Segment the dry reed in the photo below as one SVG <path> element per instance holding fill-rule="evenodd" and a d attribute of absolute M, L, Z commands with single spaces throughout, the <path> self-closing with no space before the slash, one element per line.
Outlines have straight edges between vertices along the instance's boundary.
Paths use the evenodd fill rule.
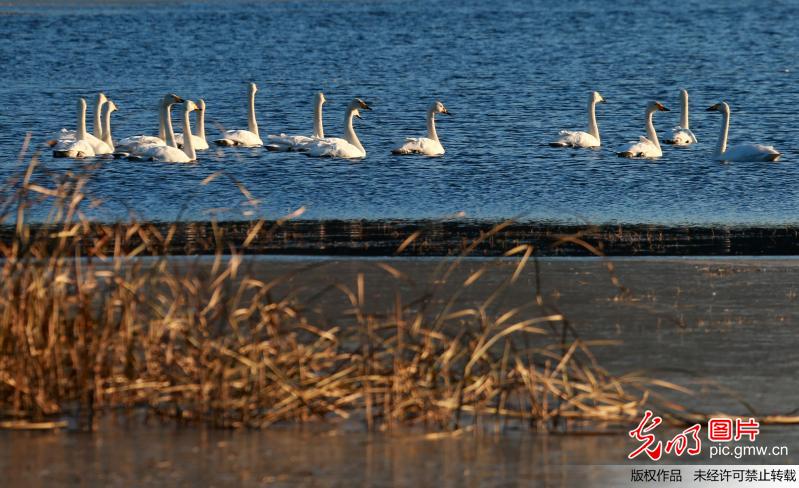
<path fill-rule="evenodd" d="M 220 225 L 213 225 L 214 260 L 202 270 L 181 267 L 165 252 L 174 236 L 174 227 L 165 233 L 144 222 L 109 225 L 88 221 L 80 211 L 86 204 L 86 177 L 68 173 L 50 187 L 32 183 L 36 157 L 0 204 L 0 222 L 15 228 L 0 244 L 2 279 L 0 283 L 0 427 L 61 427 L 67 423 L 90 429 L 97 414 L 113 410 L 146 411 L 160 416 L 216 426 L 262 428 L 278 423 L 347 418 L 381 430 L 399 425 L 416 425 L 435 430 L 455 430 L 478 425 L 500 426 L 512 421 L 535 429 L 565 431 L 636 419 L 645 405 L 679 420 L 681 407 L 667 402 L 653 390 L 659 383 L 635 377 L 615 377 L 603 369 L 560 311 L 547 306 L 539 293 L 533 291 L 529 305 L 497 310 L 496 304 L 505 289 L 517 281 L 525 266 L 536 266 L 533 247 L 523 244 L 505 254 L 517 264 L 503 284 L 478 303 L 460 309 L 459 296 L 483 276 L 485 267 L 454 288 L 445 285 L 472 248 L 502 232 L 504 223 L 486 232 L 457 259 L 441 261 L 426 296 L 412 301 L 398 292 L 390 309 L 377 314 L 366 307 L 368 294 L 362 274 L 354 283 L 330 283 L 325 292 L 341 294 L 352 312 L 331 326 L 313 322 L 292 293 L 278 293 L 285 280 L 262 281 L 245 268 L 243 253 L 255 236 L 269 235 L 276 227 L 255 220 L 243 242 L 231 242 Z M 50 205 L 47 226 L 30 226 L 26 220 L 30 207 Z M 378 265 L 400 282 L 407 278 L 389 264 Z M 398 254 L 422 234 L 422 230 L 404 240 Z M 613 276 L 621 296 L 626 292 Z M 253 198 L 239 185 L 245 198 Z"/>

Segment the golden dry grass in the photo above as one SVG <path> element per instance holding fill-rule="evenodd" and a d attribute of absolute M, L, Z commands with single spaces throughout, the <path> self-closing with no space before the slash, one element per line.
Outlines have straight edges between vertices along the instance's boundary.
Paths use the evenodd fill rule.
<path fill-rule="evenodd" d="M 535 429 L 564 431 L 636 420 L 645 405 L 677 421 L 682 411 L 653 390 L 677 386 L 635 376 L 615 377 L 603 369 L 560 311 L 548 307 L 540 295 L 532 294 L 530 303 L 496 311 L 499 296 L 518 279 L 525 266 L 536 266 L 531 245 L 521 245 L 505 254 L 517 263 L 503 284 L 479 302 L 465 308 L 458 304 L 463 291 L 481 279 L 486 267 L 474 273 L 457 287 L 447 286 L 464 257 L 482 241 L 501 233 L 505 224 L 494 227 L 469 246 L 459 259 L 441 261 L 426 300 L 409 301 L 398 292 L 391 307 L 378 313 L 367 311 L 368 292 L 362 275 L 353 283 L 325 283 L 348 302 L 351 313 L 334 326 L 324 326 L 307 317 L 294 295 L 276 293 L 283 280 L 263 281 L 245 270 L 243 252 L 256 235 L 267 235 L 275 229 L 264 221 L 254 221 L 242 243 L 226 239 L 223 228 L 214 225 L 215 258 L 206 271 L 175 268 L 165 250 L 174 236 L 174 228 L 164 234 L 152 225 L 133 221 L 118 225 L 95 224 L 81 215 L 86 178 L 68 174 L 50 188 L 31 183 L 36 158 L 2 204 L 4 223 L 13 222 L 14 232 L 0 244 L 0 428 L 51 428 L 65 426 L 65 419 L 90 429 L 97 415 L 112 410 L 145 410 L 156 415 L 215 426 L 262 428 L 278 423 L 346 419 L 383 429 L 412 424 L 435 430 L 456 430 L 486 423 L 497 427 L 513 421 Z M 48 226 L 29 226 L 25 216 L 33 205 L 50 205 Z M 398 281 L 406 278 L 388 263 L 378 265 Z M 418 231 L 401 243 L 398 254 L 420 236 Z M 625 291 L 608 266 L 621 295 Z M 563 240 L 580 243 L 578 235 Z"/>

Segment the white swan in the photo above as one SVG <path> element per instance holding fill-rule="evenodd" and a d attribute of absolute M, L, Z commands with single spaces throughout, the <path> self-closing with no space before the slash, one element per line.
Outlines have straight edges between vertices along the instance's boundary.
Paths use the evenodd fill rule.
<path fill-rule="evenodd" d="M 444 155 L 445 151 L 438 138 L 435 123 L 435 115 L 439 113 L 447 115 L 452 115 L 440 101 L 435 101 L 430 107 L 427 112 L 427 137 L 417 138 L 406 138 L 405 143 L 399 147 L 392 150 L 392 154 L 399 155 L 420 154 L 430 156 Z"/>
<path fill-rule="evenodd" d="M 717 148 L 715 155 L 715 159 L 721 161 L 741 162 L 778 161 L 782 154 L 772 146 L 767 146 L 756 144 L 743 144 L 732 146 L 727 146 L 730 121 L 730 106 L 725 102 L 721 102 L 708 108 L 707 111 L 717 111 L 721 112 L 723 116 L 723 120 Z"/>
<path fill-rule="evenodd" d="M 64 157 L 78 159 L 95 156 L 93 146 L 86 141 L 87 132 L 86 129 L 86 99 L 80 98 L 78 102 L 78 106 L 77 129 L 71 138 L 63 139 L 54 144 L 53 153 L 53 157 Z"/>
<path fill-rule="evenodd" d="M 196 135 L 192 134 L 194 149 L 197 150 L 207 150 L 209 147 L 205 135 L 205 124 L 204 124 L 206 105 L 203 99 L 200 99 L 197 103 L 197 120 Z M 177 133 L 175 136 L 175 140 L 178 148 L 183 148 L 184 142 L 184 137 L 183 133 Z"/>
<path fill-rule="evenodd" d="M 620 148 L 617 154 L 620 157 L 635 158 L 657 158 L 662 156 L 662 150 L 653 123 L 653 114 L 657 111 L 670 111 L 658 101 L 651 101 L 647 104 L 646 113 L 646 121 L 647 137 L 641 136 L 638 142 L 630 143 Z"/>
<path fill-rule="evenodd" d="M 601 147 L 601 142 L 600 135 L 597 123 L 595 110 L 597 103 L 606 103 L 606 101 L 598 92 L 594 91 L 589 95 L 588 106 L 588 132 L 578 131 L 570 131 L 564 130 L 559 133 L 560 137 L 555 141 L 549 143 L 550 146 L 555 147 L 590 148 Z"/>
<path fill-rule="evenodd" d="M 285 134 L 275 135 L 268 135 L 268 140 L 269 144 L 266 146 L 268 150 L 281 152 L 292 151 L 302 151 L 309 145 L 317 140 L 324 138 L 323 118 L 322 116 L 323 106 L 326 101 L 324 94 L 321 91 L 314 96 L 314 120 L 313 133 L 310 137 L 301 135 L 289 136 Z"/>
<path fill-rule="evenodd" d="M 306 154 L 312 157 L 331 157 L 348 159 L 365 158 L 366 152 L 359 140 L 353 128 L 353 117 L 360 118 L 360 110 L 372 110 L 363 100 L 356 98 L 348 106 L 345 119 L 345 138 L 326 138 L 318 140 L 308 145 Z"/>
<path fill-rule="evenodd" d="M 121 155 L 135 154 L 144 150 L 152 146 L 166 145 L 166 130 L 167 120 L 171 123 L 171 108 L 174 104 L 183 103 L 183 99 L 175 94 L 168 94 L 164 96 L 159 104 L 159 137 L 154 136 L 142 135 L 128 137 L 118 141 L 116 149 L 117 153 Z"/>
<path fill-rule="evenodd" d="M 688 94 L 687 90 L 681 90 L 681 118 L 680 125 L 672 129 L 672 137 L 663 141 L 665 143 L 677 146 L 686 146 L 697 143 L 698 141 L 696 137 L 690 129 L 689 124 L 689 113 Z"/>
<path fill-rule="evenodd" d="M 263 146 L 263 142 L 259 135 L 258 126 L 255 115 L 255 95 L 257 91 L 257 87 L 255 83 L 249 83 L 249 90 L 248 121 L 248 130 L 228 130 L 223 133 L 223 138 L 213 142 L 218 145 L 227 146 L 258 147 Z"/>
<path fill-rule="evenodd" d="M 193 143 L 194 141 L 191 130 L 191 126 L 190 115 L 192 111 L 197 110 L 197 105 L 191 100 L 184 101 L 183 122 L 183 133 L 189 136 L 185 138 L 184 145 L 182 150 L 172 145 L 152 146 L 137 154 L 137 159 L 174 163 L 188 163 L 196 160 L 196 154 Z M 174 142 L 174 134 L 172 130 L 171 124 L 167 123 L 166 134 L 167 141 Z"/>

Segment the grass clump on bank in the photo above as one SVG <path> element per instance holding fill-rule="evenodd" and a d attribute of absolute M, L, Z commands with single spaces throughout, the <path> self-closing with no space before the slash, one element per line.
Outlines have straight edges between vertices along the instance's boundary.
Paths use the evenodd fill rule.
<path fill-rule="evenodd" d="M 220 427 L 262 428 L 281 423 L 342 419 L 356 420 L 373 429 L 415 424 L 439 431 L 488 422 L 501 426 L 512 421 L 535 429 L 566 431 L 588 425 L 632 421 L 656 397 L 639 377 L 617 378 L 602 369 L 560 311 L 547 306 L 537 290 L 531 290 L 529 303 L 506 309 L 498 305 L 502 292 L 517 280 L 525 267 L 534 264 L 533 247 L 523 244 L 505 253 L 516 265 L 503 284 L 479 302 L 464 307 L 459 300 L 464 291 L 481 279 L 485 266 L 457 286 L 446 286 L 463 259 L 482 242 L 501 233 L 505 225 L 493 227 L 467 247 L 460 258 L 440 261 L 433 281 L 421 297 L 407 297 L 397 290 L 391 306 L 377 312 L 367 304 L 370 293 L 361 274 L 354 283 L 319 283 L 319 294 L 335 295 L 346 302 L 348 313 L 321 323 L 315 320 L 281 279 L 266 282 L 250 272 L 243 254 L 251 242 L 276 230 L 254 220 L 244 240 L 227 239 L 224 228 L 217 226 L 207 244 L 216 253 L 206 267 L 175 266 L 167 251 L 175 230 L 133 221 L 112 226 L 91 222 L 80 212 L 87 204 L 85 177 L 68 173 L 50 187 L 32 183 L 35 157 L 24 176 L 7 190 L 0 223 L 13 223 L 15 231 L 0 244 L 0 421 L 5 427 L 70 426 L 90 429 L 99 413 L 144 410 L 159 416 Z M 47 225 L 30 227 L 25 220 L 30 208 L 44 205 L 50 207 Z M 398 282 L 407 278 L 389 264 L 377 264 Z M 401 244 L 398 255 L 424 232 L 418 231 Z"/>

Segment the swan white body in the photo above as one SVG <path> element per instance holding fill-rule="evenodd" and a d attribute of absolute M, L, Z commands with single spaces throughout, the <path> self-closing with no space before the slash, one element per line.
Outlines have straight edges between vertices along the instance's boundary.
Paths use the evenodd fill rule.
<path fill-rule="evenodd" d="M 672 138 L 662 141 L 668 144 L 672 144 L 676 146 L 687 146 L 699 142 L 689 127 L 689 113 L 688 92 L 685 90 L 681 90 L 681 118 L 680 125 L 672 129 Z"/>
<path fill-rule="evenodd" d="M 345 138 L 326 138 L 315 141 L 307 146 L 307 155 L 314 157 L 328 157 L 348 159 L 355 159 L 366 157 L 366 152 L 359 140 L 353 128 L 353 120 L 355 117 L 360 118 L 360 110 L 372 110 L 363 100 L 355 98 L 349 105 L 345 117 Z"/>
<path fill-rule="evenodd" d="M 114 151 L 113 147 L 109 145 L 104 141 L 96 137 L 92 134 L 87 133 L 85 141 L 92 145 L 94 151 L 96 155 L 103 155 L 112 154 Z"/>
<path fill-rule="evenodd" d="M 184 141 L 184 146 L 182 150 L 169 144 L 161 146 L 153 146 L 147 149 L 137 156 L 142 159 L 162 162 L 175 163 L 188 163 L 196 160 L 196 153 L 193 144 L 194 138 L 192 137 L 190 117 L 191 112 L 198 108 L 196 104 L 190 100 L 184 101 L 183 122 L 183 133 L 188 135 Z M 172 130 L 171 124 L 167 124 L 167 129 L 166 137 L 168 141 L 174 142 L 174 134 Z"/>
<path fill-rule="evenodd" d="M 156 136 L 138 135 L 140 136 L 131 136 L 118 141 L 116 148 L 117 152 L 125 152 L 133 154 L 151 146 L 158 146 L 166 144 L 164 140 Z"/>
<path fill-rule="evenodd" d="M 82 159 L 96 156 L 92 146 L 85 139 L 73 140 L 60 141 L 54 146 L 53 151 L 54 157 L 60 157 L 76 159 Z"/>
<path fill-rule="evenodd" d="M 78 102 L 77 130 L 68 138 L 57 141 L 53 148 L 53 157 L 64 157 L 76 159 L 80 159 L 95 156 L 93 146 L 86 141 L 87 134 L 85 118 L 86 114 L 86 104 L 85 99 L 80 98 Z"/>
<path fill-rule="evenodd" d="M 635 158 L 658 158 L 662 156 L 662 150 L 653 123 L 653 114 L 657 111 L 670 111 L 658 101 L 652 101 L 648 103 L 646 111 L 646 121 L 647 137 L 641 136 L 638 142 L 633 142 L 621 147 L 616 154 L 620 157 Z"/>
<path fill-rule="evenodd" d="M 153 146 L 143 151 L 134 158 L 139 160 L 173 163 L 188 163 L 194 161 L 185 153 L 183 149 L 179 149 L 171 146 L 164 145 L 160 146 Z"/>
<path fill-rule="evenodd" d="M 258 126 L 255 115 L 255 95 L 257 91 L 257 87 L 254 83 L 250 83 L 249 88 L 248 123 L 248 130 L 238 129 L 240 130 L 228 130 L 223 133 L 223 138 L 213 142 L 218 145 L 225 146 L 259 147 L 264 145 L 259 133 Z"/>
<path fill-rule="evenodd" d="M 91 145 L 92 149 L 97 155 L 108 154 L 113 151 L 112 147 L 107 145 L 105 141 L 97 138 L 87 130 L 85 137 L 82 139 L 85 143 Z M 49 142 L 50 145 L 56 145 L 60 143 L 74 142 L 76 139 L 76 131 L 63 128 L 56 134 L 54 139 Z"/>
<path fill-rule="evenodd" d="M 768 146 L 756 144 L 741 144 L 733 146 L 727 146 L 730 121 L 730 107 L 725 101 L 707 108 L 707 111 L 718 111 L 722 113 L 723 117 L 723 121 L 715 155 L 715 159 L 720 161 L 741 162 L 771 162 L 778 161 L 781 155 L 773 146 Z"/>
<path fill-rule="evenodd" d="M 589 95 L 588 106 L 588 132 L 580 131 L 570 131 L 564 130 L 559 133 L 560 137 L 555 141 L 548 144 L 553 147 L 592 148 L 601 147 L 601 140 L 596 118 L 596 103 L 606 103 L 605 99 L 597 92 L 595 91 Z"/>
<path fill-rule="evenodd" d="M 405 142 L 399 147 L 392 150 L 392 154 L 401 155 L 419 154 L 429 156 L 436 156 L 443 155 L 445 151 L 439 140 L 436 129 L 435 120 L 435 115 L 439 113 L 448 115 L 452 115 L 440 101 L 435 101 L 427 111 L 427 137 L 417 138 L 406 138 Z"/>
<path fill-rule="evenodd" d="M 314 126 L 312 136 L 294 135 L 292 136 L 284 134 L 276 135 L 268 135 L 267 139 L 269 143 L 266 148 L 272 151 L 282 152 L 293 151 L 303 151 L 311 144 L 318 140 L 324 139 L 323 117 L 322 116 L 323 106 L 326 101 L 323 92 L 318 92 L 314 98 Z"/>
<path fill-rule="evenodd" d="M 196 131 L 197 135 L 192 134 L 192 140 L 195 151 L 198 150 L 205 150 L 209 149 L 205 134 L 205 124 L 204 124 L 206 105 L 203 99 L 200 99 L 197 104 L 197 126 Z M 175 136 L 175 140 L 178 148 L 183 148 L 184 144 L 184 137 L 183 133 L 177 133 Z"/>
<path fill-rule="evenodd" d="M 159 104 L 159 136 L 140 135 L 128 137 L 118 141 L 116 149 L 119 153 L 126 153 L 135 155 L 154 146 L 162 146 L 167 144 L 166 137 L 166 124 L 171 125 L 171 109 L 172 105 L 183 102 L 182 98 L 174 94 L 166 94 Z"/>
<path fill-rule="evenodd" d="M 150 138 L 153 136 L 140 136 L 142 142 L 138 145 L 132 148 L 129 154 L 129 159 L 140 160 L 156 160 L 160 161 L 173 160 L 177 162 L 185 158 L 180 154 L 181 150 L 177 148 L 174 135 L 171 118 L 171 94 L 164 97 L 160 109 L 160 118 L 161 124 L 164 134 L 163 143 L 155 142 L 161 140 L 161 138 Z M 154 143 L 147 143 L 150 139 Z"/>

